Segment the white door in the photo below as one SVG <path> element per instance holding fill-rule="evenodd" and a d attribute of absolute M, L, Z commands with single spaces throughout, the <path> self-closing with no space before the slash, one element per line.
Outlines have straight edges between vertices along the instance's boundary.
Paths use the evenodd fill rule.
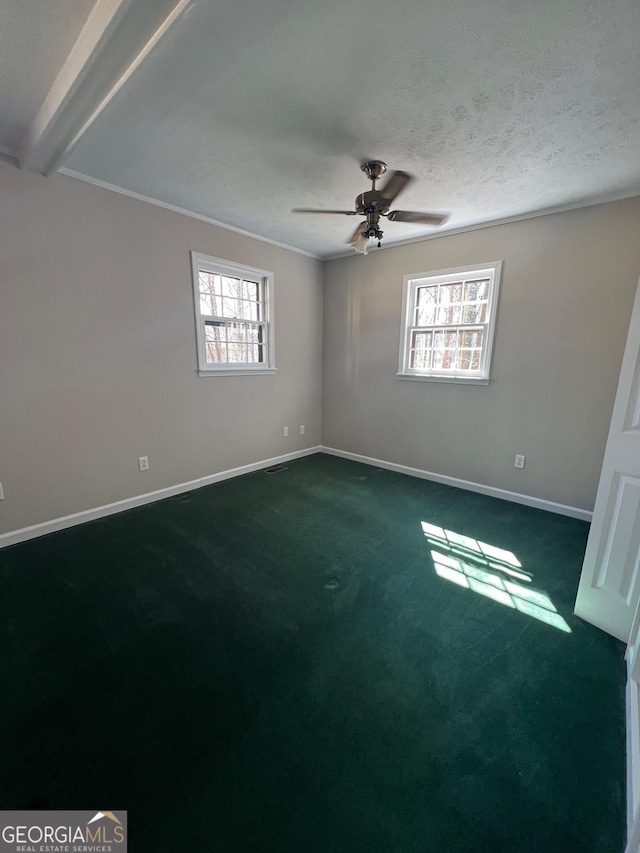
<path fill-rule="evenodd" d="M 640 281 L 629 330 L 612 418 L 576 602 L 575 614 L 628 643 L 634 615 L 640 598 L 640 325 Z"/>
<path fill-rule="evenodd" d="M 625 853 L 640 853 L 640 662 L 640 607 L 634 619 L 626 655 L 628 677 L 626 695 L 627 725 L 627 819 L 628 841 Z"/>

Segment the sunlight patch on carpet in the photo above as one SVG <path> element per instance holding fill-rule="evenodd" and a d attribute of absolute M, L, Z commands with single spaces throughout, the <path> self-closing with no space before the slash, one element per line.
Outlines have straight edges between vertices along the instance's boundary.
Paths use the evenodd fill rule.
<path fill-rule="evenodd" d="M 571 633 L 570 627 L 557 610 L 549 596 L 543 591 L 523 586 L 511 578 L 530 583 L 533 576 L 524 570 L 516 555 L 511 552 L 423 521 L 421 525 L 425 536 L 434 548 L 430 551 L 435 570 L 439 577 L 522 613 L 567 633 Z"/>

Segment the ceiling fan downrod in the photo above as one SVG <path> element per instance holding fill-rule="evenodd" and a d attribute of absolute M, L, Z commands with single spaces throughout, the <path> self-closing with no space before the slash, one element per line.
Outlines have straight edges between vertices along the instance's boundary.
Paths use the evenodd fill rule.
<path fill-rule="evenodd" d="M 374 238 L 378 240 L 378 247 L 380 247 L 383 233 L 379 226 L 379 219 L 384 209 L 380 204 L 376 191 L 376 181 L 387 172 L 387 164 L 380 160 L 371 160 L 362 164 L 361 169 L 371 181 L 372 187 L 370 192 L 361 194 L 356 201 L 356 208 L 366 216 L 367 226 L 362 232 L 362 237 L 367 239 Z"/>
<path fill-rule="evenodd" d="M 377 160 L 370 160 L 361 165 L 361 169 L 368 177 L 372 184 L 372 190 L 375 190 L 375 183 L 380 177 L 386 173 L 387 169 L 387 165 L 383 161 Z"/>

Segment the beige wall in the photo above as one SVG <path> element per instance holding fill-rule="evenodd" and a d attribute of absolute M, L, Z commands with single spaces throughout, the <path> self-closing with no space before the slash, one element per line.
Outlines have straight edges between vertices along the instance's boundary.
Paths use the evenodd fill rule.
<path fill-rule="evenodd" d="M 632 199 L 401 246 L 364 257 L 355 256 L 328 262 L 325 266 L 323 398 L 323 445 L 586 509 L 593 505 L 640 265 L 640 199 Z M 403 275 L 504 260 L 491 383 L 488 387 L 398 380 L 397 371 Z M 527 455 L 525 470 L 512 467 L 516 452 Z"/>
<path fill-rule="evenodd" d="M 0 505 L 0 533 L 10 531 L 319 444 L 588 509 L 592 508 L 640 263 L 640 198 L 388 249 L 370 256 L 340 259 L 324 264 L 324 364 L 322 360 L 322 264 L 304 256 L 62 176 L 45 179 L 0 163 L 0 476 L 7 497 Z M 397 380 L 402 275 L 504 259 L 491 386 L 463 386 Z M 275 271 L 277 373 L 271 377 L 197 377 L 189 253 L 190 249 Z M 137 456 L 149 455 L 152 470 L 138 473 Z M 527 455 L 525 471 L 513 469 L 514 453 Z"/>
<path fill-rule="evenodd" d="M 0 534 L 320 443 L 322 287 L 322 264 L 304 256 L 67 177 L 41 178 L 0 163 L 0 478 L 7 498 L 0 505 Z M 189 250 L 275 271 L 276 375 L 200 378 L 196 375 L 196 354 Z M 137 457 L 149 455 L 151 469 L 140 474 Z M 284 440 L 281 426 L 290 426 L 290 436 Z M 306 436 L 298 435 L 301 423 L 306 424 Z"/>

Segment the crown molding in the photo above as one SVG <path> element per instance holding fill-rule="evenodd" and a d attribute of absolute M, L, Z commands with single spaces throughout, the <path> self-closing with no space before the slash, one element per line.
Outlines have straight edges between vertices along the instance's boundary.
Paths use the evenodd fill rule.
<path fill-rule="evenodd" d="M 406 245 L 428 241 L 518 222 L 554 214 L 566 212 L 636 197 L 640 198 L 640 187 L 630 191 L 628 190 L 607 194 L 597 199 L 561 205 L 481 223 L 478 223 L 447 230 L 440 230 L 436 233 L 429 234 L 386 243 L 380 247 L 374 246 L 368 248 L 368 255 Z M 327 255 L 323 255 L 322 259 L 326 261 L 355 256 L 353 250 Z"/>
<path fill-rule="evenodd" d="M 119 186 L 101 180 L 67 168 L 62 166 L 58 171 L 62 175 L 91 184 L 98 187 L 130 197 L 135 199 L 189 217 L 242 235 L 313 259 L 323 261 L 322 257 L 307 251 L 260 235 L 252 232 L 223 222 L 204 215 Z"/>

